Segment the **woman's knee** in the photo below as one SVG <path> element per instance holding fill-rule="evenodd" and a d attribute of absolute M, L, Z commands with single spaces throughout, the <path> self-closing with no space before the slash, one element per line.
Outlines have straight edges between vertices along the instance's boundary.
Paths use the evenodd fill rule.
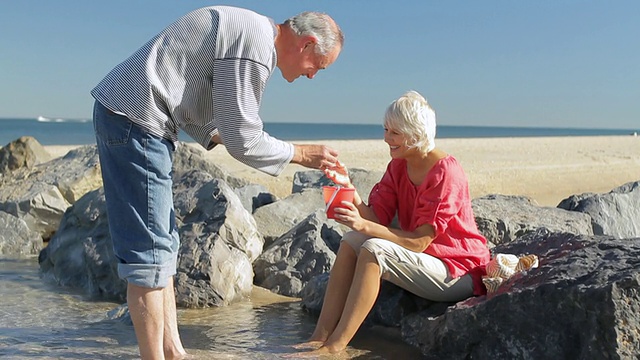
<path fill-rule="evenodd" d="M 362 245 L 367 241 L 370 237 L 356 231 L 349 231 L 343 235 L 341 243 L 341 247 L 346 244 L 358 254 Z"/>

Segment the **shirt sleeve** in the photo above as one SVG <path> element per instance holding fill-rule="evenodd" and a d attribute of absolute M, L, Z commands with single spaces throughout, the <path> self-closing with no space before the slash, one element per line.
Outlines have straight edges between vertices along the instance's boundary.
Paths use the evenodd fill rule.
<path fill-rule="evenodd" d="M 427 180 L 427 184 L 423 184 L 417 198 L 417 205 L 415 210 L 416 222 L 415 220 L 416 227 L 425 224 L 429 224 L 433 226 L 436 234 L 441 234 L 445 232 L 451 220 L 459 213 L 465 198 L 464 193 L 466 190 L 466 178 L 460 166 L 455 162 L 444 160 L 437 165 L 438 167 L 433 169 Z"/>
<path fill-rule="evenodd" d="M 397 209 L 397 195 L 393 169 L 390 162 L 382 178 L 372 189 L 369 195 L 369 199 L 368 204 L 374 212 L 380 223 L 385 226 L 389 225 L 395 216 Z"/>
<path fill-rule="evenodd" d="M 213 116 L 220 136 L 229 154 L 239 161 L 249 166 L 271 175 L 278 176 L 294 156 L 294 145 L 275 138 L 263 131 L 263 124 L 259 114 L 260 103 L 265 86 L 271 72 L 266 66 L 258 62 L 245 59 L 221 59 L 214 62 L 213 79 Z"/>

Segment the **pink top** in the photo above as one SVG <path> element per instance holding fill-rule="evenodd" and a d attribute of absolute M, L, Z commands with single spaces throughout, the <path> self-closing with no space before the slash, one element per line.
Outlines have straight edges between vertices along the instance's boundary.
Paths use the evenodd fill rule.
<path fill-rule="evenodd" d="M 471 272 L 474 282 L 474 294 L 479 296 L 487 292 L 481 280 L 485 266 L 490 261 L 490 254 L 485 237 L 478 230 L 473 213 L 467 179 L 463 169 L 453 156 L 449 155 L 436 163 L 419 186 L 414 185 L 410 180 L 407 171 L 406 159 L 395 159 L 390 162 L 381 181 L 374 186 L 369 196 L 369 206 L 373 209 L 381 224 L 388 226 L 397 213 L 401 229 L 411 231 L 424 224 L 429 224 L 434 227 L 436 236 L 424 252 L 440 259 L 446 264 L 452 277 L 456 278 Z"/>

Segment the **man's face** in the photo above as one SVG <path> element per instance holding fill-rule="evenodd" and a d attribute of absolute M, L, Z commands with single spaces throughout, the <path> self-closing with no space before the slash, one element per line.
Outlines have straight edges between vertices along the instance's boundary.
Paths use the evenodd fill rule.
<path fill-rule="evenodd" d="M 280 68 L 282 75 L 288 82 L 292 82 L 300 76 L 304 76 L 311 79 L 315 76 L 318 71 L 326 68 L 336 60 L 341 50 L 339 46 L 334 49 L 325 56 L 321 56 L 315 53 L 316 40 L 312 37 L 301 38 L 296 47 L 292 48 L 278 60 L 278 67 Z"/>

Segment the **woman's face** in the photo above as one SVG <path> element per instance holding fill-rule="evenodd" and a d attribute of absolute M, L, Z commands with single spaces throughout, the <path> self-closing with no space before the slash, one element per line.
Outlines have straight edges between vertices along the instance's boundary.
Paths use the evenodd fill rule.
<path fill-rule="evenodd" d="M 411 149 L 406 145 L 408 140 L 405 135 L 400 133 L 392 128 L 385 125 L 384 130 L 384 141 L 389 145 L 390 149 L 390 155 L 392 159 L 397 159 L 406 157 L 406 156 Z"/>

